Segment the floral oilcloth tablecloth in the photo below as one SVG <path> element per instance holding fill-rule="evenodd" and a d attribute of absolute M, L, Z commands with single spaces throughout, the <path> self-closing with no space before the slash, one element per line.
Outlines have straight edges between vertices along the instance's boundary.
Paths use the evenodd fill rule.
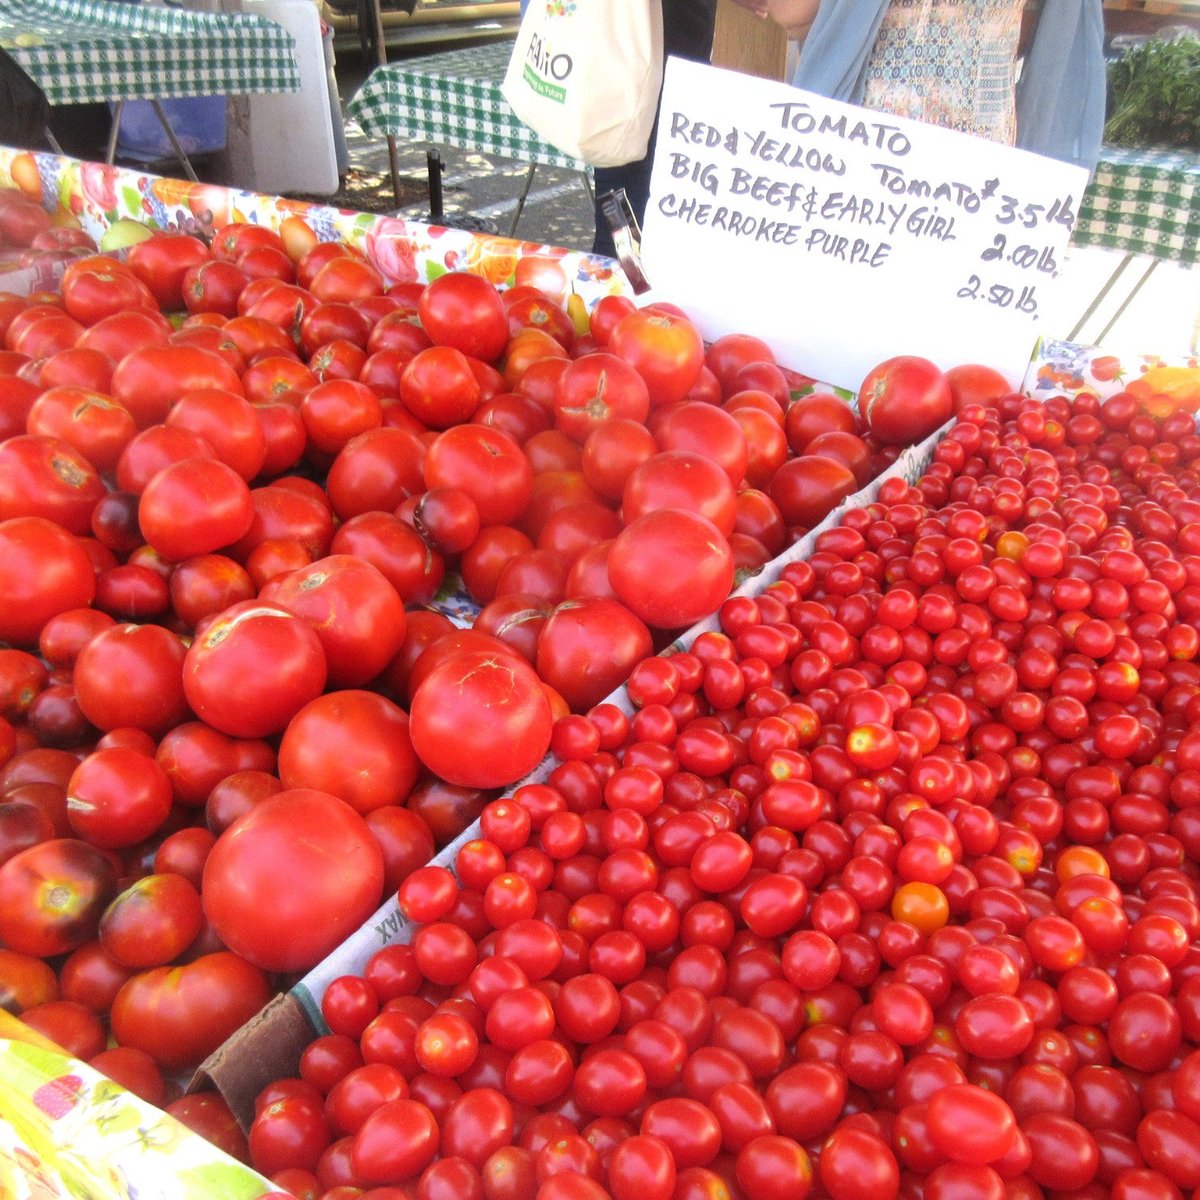
<path fill-rule="evenodd" d="M 0 0 L 0 43 L 42 88 L 51 104 L 173 98 L 186 96 L 298 91 L 300 84 L 293 39 L 278 23 L 256 15 L 190 12 L 147 4 L 89 0 Z"/>
<path fill-rule="evenodd" d="M 176 1200 L 253 1200 L 271 1188 L 270 1181 L 231 1157 L 175 1119 L 71 1056 L 0 1008 L 0 1190 L 3 1200 L 134 1200 L 166 1195 Z"/>
<path fill-rule="evenodd" d="M 1200 154 L 1167 149 L 1131 149 L 1105 145 L 1096 170 L 1082 200 L 1073 239 L 1075 244 L 1099 246 L 1190 264 L 1200 263 Z"/>
<path fill-rule="evenodd" d="M 581 169 L 585 165 L 544 142 L 515 116 L 500 90 L 512 49 L 510 40 L 479 47 L 430 55 L 384 65 L 374 70 L 347 106 L 347 114 L 370 135 L 429 141 L 527 162 Z"/>
<path fill-rule="evenodd" d="M 135 218 L 155 229 L 196 234 L 209 239 L 216 229 L 231 222 L 248 222 L 279 230 L 285 239 L 317 241 L 343 240 L 362 251 L 388 282 L 415 281 L 428 282 L 451 270 L 474 271 L 498 286 L 533 284 L 565 305 L 571 292 L 578 293 L 589 307 L 606 294 L 632 295 L 629 285 L 615 260 L 554 246 L 450 228 L 399 217 L 363 213 L 216 185 L 161 177 L 132 169 L 0 145 L 0 187 L 15 186 L 61 218 L 73 217 L 98 240 L 117 220 Z M 0 277 L 0 291 L 6 290 L 4 277 Z"/>

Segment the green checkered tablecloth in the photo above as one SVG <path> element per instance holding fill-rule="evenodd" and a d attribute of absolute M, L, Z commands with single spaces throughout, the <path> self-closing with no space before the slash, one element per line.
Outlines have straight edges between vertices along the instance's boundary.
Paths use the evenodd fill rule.
<path fill-rule="evenodd" d="M 256 15 L 193 12 L 147 4 L 79 0 L 0 0 L 0 45 L 7 49 L 44 90 L 51 104 L 173 98 L 187 96 L 296 91 L 300 85 L 292 38 L 278 23 Z"/>
<path fill-rule="evenodd" d="M 1200 154 L 1164 149 L 1133 149 L 1105 146 L 1096 170 L 1082 200 L 1073 239 L 1076 244 L 1100 246 L 1190 264 L 1200 263 Z"/>
<path fill-rule="evenodd" d="M 347 107 L 347 116 L 357 122 L 368 135 L 426 141 L 528 162 L 582 169 L 583 164 L 542 141 L 514 115 L 500 91 L 512 48 L 510 40 L 481 47 L 451 51 L 388 64 L 375 69 Z"/>

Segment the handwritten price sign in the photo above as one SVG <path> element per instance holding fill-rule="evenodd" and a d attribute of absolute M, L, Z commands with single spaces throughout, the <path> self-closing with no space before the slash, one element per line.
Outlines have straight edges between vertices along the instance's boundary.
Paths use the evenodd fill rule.
<path fill-rule="evenodd" d="M 901 352 L 927 356 L 945 367 L 968 361 L 988 363 L 1018 381 L 1036 341 L 1039 309 L 1057 277 L 1088 176 L 1085 170 L 971 136 L 841 103 L 769 81 L 671 58 L 667 63 L 651 189 L 642 242 L 647 275 L 657 294 L 685 303 L 709 339 L 731 331 L 753 332 L 770 343 L 781 363 L 854 391 L 876 362 Z"/>

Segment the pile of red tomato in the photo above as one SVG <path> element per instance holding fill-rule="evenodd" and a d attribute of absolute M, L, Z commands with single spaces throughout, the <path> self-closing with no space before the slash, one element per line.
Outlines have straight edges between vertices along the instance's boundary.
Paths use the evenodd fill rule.
<path fill-rule="evenodd" d="M 606 702 L 554 725 L 555 772 L 488 805 L 450 870 L 427 865 L 400 885 L 399 908 L 414 924 L 410 944 L 380 948 L 361 975 L 334 979 L 321 1001 L 329 1031 L 307 1047 L 297 1075 L 264 1089 L 248 1139 L 251 1161 L 294 1195 L 430 1200 L 712 1200 L 716 1198 L 1184 1200 L 1200 1190 L 1200 918 L 1196 887 L 1200 834 L 1200 442 L 1192 419 L 1120 394 L 1107 403 L 1003 397 L 996 406 L 966 405 L 915 487 L 893 477 L 756 598 L 731 598 L 720 607 L 721 629 L 635 667 L 626 686 L 632 713 Z"/>
<path fill-rule="evenodd" d="M 255 1014 L 272 992 L 332 952 L 411 873 L 475 819 L 487 801 L 544 759 L 558 718 L 592 708 L 659 644 L 718 607 L 738 575 L 765 563 L 896 453 L 860 431 L 853 410 L 830 394 L 792 400 L 793 383 L 757 338 L 735 334 L 708 347 L 679 310 L 607 297 L 589 315 L 525 285 L 503 292 L 465 272 L 390 288 L 362 255 L 339 243 L 286 243 L 271 229 L 241 223 L 218 231 L 210 246 L 187 235 L 157 235 L 130 248 L 123 262 L 77 248 L 56 292 L 0 296 L 0 996 L 28 1022 L 160 1103 L 171 1099 L 173 1083 Z M 426 607 L 454 577 L 481 611 L 469 630 Z M 31 203 L 4 195 L 5 228 L 37 224 L 36 237 L 82 235 L 30 215 Z M 951 395 L 938 373 L 932 425 L 947 413 Z"/>

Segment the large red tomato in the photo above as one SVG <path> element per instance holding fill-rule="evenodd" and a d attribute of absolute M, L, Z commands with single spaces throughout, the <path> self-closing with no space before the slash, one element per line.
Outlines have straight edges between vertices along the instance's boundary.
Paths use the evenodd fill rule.
<path fill-rule="evenodd" d="M 180 966 L 162 966 L 138 974 L 123 985 L 113 1001 L 111 1016 L 112 1032 L 118 1044 L 146 1051 L 163 1067 L 174 1071 L 196 1066 L 257 1013 L 273 994 L 265 972 L 229 951 L 219 951 Z M 264 899 L 264 913 L 270 907 Z"/>
<path fill-rule="evenodd" d="M 382 426 L 383 410 L 379 398 L 368 386 L 353 379 L 325 376 L 324 380 L 305 394 L 299 408 L 310 446 L 326 454 L 336 454 L 358 435 Z"/>
<path fill-rule="evenodd" d="M 109 360 L 108 382 L 111 386 L 112 371 L 122 358 L 137 349 L 165 344 L 174 330 L 167 318 L 153 309 L 136 309 L 114 314 L 89 327 L 79 339 L 76 349 L 103 353 Z M 107 394 L 110 389 L 107 385 L 102 390 Z"/>
<path fill-rule="evenodd" d="M 483 526 L 508 525 L 525 510 L 533 494 L 533 473 L 528 460 L 515 440 L 499 430 L 481 425 L 468 424 L 454 427 L 438 435 L 429 446 L 422 467 L 427 488 L 454 487 L 462 489 L 475 501 Z"/>
<path fill-rule="evenodd" d="M 634 666 L 653 652 L 652 636 L 645 623 L 619 601 L 605 598 L 581 598 L 562 602 L 552 611 L 538 639 L 536 661 L 538 673 L 544 681 L 561 694 L 573 711 L 583 712 L 599 702 L 625 680 Z"/>
<path fill-rule="evenodd" d="M 596 352 L 573 361 L 560 373 L 554 394 L 555 426 L 581 445 L 591 432 L 608 420 L 622 418 L 644 423 L 651 405 L 649 391 L 641 375 L 628 363 L 614 354 Z"/>
<path fill-rule="evenodd" d="M 193 457 L 216 458 L 215 452 L 204 438 L 189 430 L 155 424 L 135 435 L 124 447 L 117 463 L 116 472 L 117 487 L 122 492 L 139 496 L 154 475 L 167 466 Z"/>
<path fill-rule="evenodd" d="M 471 359 L 452 346 L 433 346 L 418 352 L 402 369 L 399 386 L 400 401 L 411 415 L 429 428 L 444 429 L 471 419 L 482 399 L 482 389 L 471 367 Z"/>
<path fill-rule="evenodd" d="M 177 310 L 183 307 L 182 279 L 190 267 L 197 266 L 209 258 L 209 250 L 200 240 L 189 235 L 164 234 L 156 235 L 130 248 L 126 261 L 133 273 L 149 288 L 161 308 L 166 311 Z"/>
<path fill-rule="evenodd" d="M 140 429 L 163 421 L 174 403 L 187 392 L 207 388 L 220 388 L 242 395 L 242 388 L 236 370 L 217 353 L 194 346 L 168 344 L 151 346 L 135 350 L 122 359 L 113 374 L 111 395 L 129 410 Z"/>
<path fill-rule="evenodd" d="M 700 333 L 687 318 L 652 306 L 636 311 L 623 318 L 611 332 L 607 349 L 630 363 L 644 379 L 649 389 L 651 406 L 656 406 L 681 400 L 694 385 L 704 364 L 704 346 Z"/>
<path fill-rule="evenodd" d="M 131 415 L 119 404 L 105 395 L 85 387 L 69 386 L 50 386 L 44 391 L 30 410 L 27 423 L 28 433 L 59 439 L 74 448 L 98 471 L 113 472 L 125 446 L 137 431 Z"/>
<path fill-rule="evenodd" d="M 267 540 L 297 541 L 312 560 L 327 554 L 333 535 L 333 517 L 327 504 L 321 501 L 319 487 L 316 496 L 278 483 L 254 489 L 251 493 L 254 515 L 247 532 L 228 551 L 229 556 L 244 563 L 253 550 Z"/>
<path fill-rule="evenodd" d="M 279 733 L 304 705 L 323 691 L 327 675 L 325 654 L 320 640 L 310 624 L 277 604 L 253 600 L 237 603 L 202 627 L 187 653 L 183 666 L 183 690 L 196 715 L 216 728 L 235 737 L 258 738 Z"/>
<path fill-rule="evenodd" d="M 389 511 L 367 511 L 349 519 L 339 526 L 330 547 L 333 554 L 354 556 L 375 566 L 393 586 L 406 604 L 428 604 L 440 589 L 445 576 L 445 563 L 442 556 L 433 552 L 412 526 Z M 407 625 L 411 628 L 411 613 Z"/>
<path fill-rule="evenodd" d="M 859 408 L 868 429 L 877 440 L 886 445 L 911 445 L 930 435 L 951 417 L 953 409 L 953 397 L 951 387 L 944 374 L 933 362 L 917 356 L 901 355 L 884 361 L 869 371 L 859 391 Z"/>
<path fill-rule="evenodd" d="M 37 365 L 36 376 L 39 386 L 46 388 L 61 387 L 80 387 L 107 395 L 115 362 L 109 355 L 98 349 L 77 345 L 53 355 Z"/>
<path fill-rule="evenodd" d="M 434 280 L 424 288 L 418 301 L 418 310 L 422 326 L 435 344 L 452 347 L 467 355 L 489 362 L 495 360 L 503 351 L 509 339 L 508 319 L 503 303 L 495 287 L 480 276 L 464 272 L 451 272 Z"/>
<path fill-rule="evenodd" d="M 247 482 L 231 467 L 215 459 L 191 458 L 168 465 L 150 479 L 140 497 L 138 508 L 138 521 L 147 542 L 166 560 L 179 561 L 230 546 L 247 534 L 254 519 L 255 508 Z"/>
<path fill-rule="evenodd" d="M 549 746 L 553 717 L 550 703 L 536 674 L 525 662 L 509 652 L 497 653 L 486 651 L 467 651 L 448 658 L 428 673 L 416 688 L 410 707 L 410 731 L 415 751 L 429 769 L 452 784 L 482 788 L 503 787 L 523 777 L 539 763 Z"/>
<path fill-rule="evenodd" d="M 250 282 L 250 276 L 233 263 L 217 260 L 210 260 L 187 270 L 183 278 L 182 289 L 184 304 L 190 313 L 212 313 L 231 318 L 238 314 L 240 297 Z"/>
<path fill-rule="evenodd" d="M 647 625 L 665 630 L 686 627 L 715 611 L 730 592 L 734 576 L 733 556 L 726 537 L 709 519 L 695 512 L 664 508 L 635 519 L 616 537 L 608 558 L 608 573 L 617 597 Z"/>
<path fill-rule="evenodd" d="M 774 354 L 766 343 L 753 335 L 734 333 L 716 338 L 707 349 L 704 362 L 717 378 L 723 395 L 728 397 L 735 392 L 734 382 L 742 368 L 750 364 L 760 363 L 775 364 Z"/>
<path fill-rule="evenodd" d="M 28 415 L 42 390 L 40 386 L 15 374 L 7 374 L 0 371 L 0 441 L 26 433 Z M 0 349 L 0 368 L 5 356 L 15 357 L 22 363 L 29 362 L 28 357 Z"/>
<path fill-rule="evenodd" d="M 818 435 L 808 445 L 804 454 L 831 458 L 850 468 L 860 486 L 865 485 L 871 479 L 873 466 L 871 449 L 863 439 L 854 434 L 841 431 L 832 431 Z"/>
<path fill-rule="evenodd" d="M 837 431 L 854 434 L 858 430 L 858 418 L 852 408 L 838 396 L 828 393 L 811 393 L 796 400 L 787 409 L 785 420 L 785 430 L 789 446 L 795 455 L 804 454 L 808 445 L 817 437 L 829 432 Z"/>
<path fill-rule="evenodd" d="M 255 403 L 254 410 L 264 436 L 265 446 L 265 455 L 260 473 L 262 477 L 270 478 L 280 475 L 299 461 L 306 447 L 307 435 L 300 413 L 295 407 L 283 402 Z"/>
<path fill-rule="evenodd" d="M 417 436 L 405 430 L 386 426 L 363 432 L 349 441 L 339 452 L 330 467 L 326 481 L 326 488 L 335 512 L 344 522 L 363 513 L 390 513 L 408 496 L 423 491 L 422 466 L 426 448 Z"/>
<path fill-rule="evenodd" d="M 57 838 L 25 848 L 0 866 L 0 939 L 9 950 L 39 958 L 64 954 L 95 938 L 102 913 L 117 891 L 117 876 L 111 857 L 86 842 L 73 838 Z"/>
<path fill-rule="evenodd" d="M 64 306 L 71 317 L 86 325 L 91 325 L 109 316 L 139 308 L 155 308 L 154 295 L 127 266 L 117 261 L 94 258 L 89 260 L 93 265 L 77 271 L 68 270 L 64 276 L 61 285 Z"/>
<path fill-rule="evenodd" d="M 156 833 L 166 820 L 171 808 L 173 795 L 170 781 L 162 767 L 152 757 L 133 749 L 120 746 L 107 746 L 88 754 L 75 770 L 68 785 L 68 818 L 74 833 L 101 849 L 121 849 L 146 840 Z"/>
<path fill-rule="evenodd" d="M 993 405 L 1001 398 L 1013 390 L 1008 380 L 999 371 L 981 364 L 959 364 L 945 372 L 952 393 L 954 413 L 959 412 L 966 404 L 978 404 Z"/>
<path fill-rule="evenodd" d="M 350 689 L 323 694 L 302 708 L 287 726 L 279 746 L 278 774 L 286 788 L 306 787 L 334 794 L 361 814 L 405 801 L 421 769 L 410 740 L 408 716 L 396 704 L 373 692 Z"/>
<path fill-rule="evenodd" d="M 635 469 L 658 452 L 658 446 L 654 437 L 644 425 L 628 419 L 614 418 L 591 433 L 583 445 L 580 467 L 585 480 L 598 493 L 609 500 L 620 500 L 627 480 Z"/>
<path fill-rule="evenodd" d="M 734 487 L 739 486 L 745 476 L 749 457 L 746 435 L 732 414 L 712 404 L 688 401 L 665 411 L 655 428 L 656 440 L 663 451 L 693 452 L 712 459 L 724 469 Z"/>
<path fill-rule="evenodd" d="M 315 631 L 325 651 L 329 684 L 338 687 L 357 687 L 375 678 L 399 651 L 404 639 L 406 620 L 403 600 L 380 570 L 364 560 L 348 555 L 331 555 L 271 581 L 260 592 L 261 599 L 279 605 L 307 621 Z"/>
<path fill-rule="evenodd" d="M 0 640 L 21 645 L 35 645 L 43 625 L 57 614 L 89 605 L 95 596 L 96 576 L 83 542 L 60 526 L 42 517 L 18 517 L 0 522 L 0 597 Z"/>
<path fill-rule="evenodd" d="M 262 470 L 266 457 L 266 438 L 255 408 L 240 395 L 219 389 L 207 389 L 187 393 L 174 405 L 165 422 L 170 427 L 185 428 L 200 435 L 212 446 L 218 460 L 229 466 L 248 482 Z"/>
<path fill-rule="evenodd" d="M 75 345 L 83 334 L 85 328 L 62 310 L 45 311 L 50 306 L 34 305 L 13 322 L 6 336 L 6 342 L 9 349 L 35 359 L 45 358 Z"/>
<path fill-rule="evenodd" d="M 767 489 L 788 525 L 810 528 L 817 524 L 842 500 L 853 493 L 858 485 L 853 470 L 843 463 L 823 455 L 805 454 L 784 463 L 776 472 Z"/>
<path fill-rule="evenodd" d="M 645 514 L 666 509 L 678 509 L 696 513 L 708 519 L 726 536 L 733 530 L 736 517 L 736 493 L 727 473 L 712 457 L 686 450 L 670 450 L 653 455 L 631 472 L 623 491 L 622 510 L 626 522 L 631 523 Z"/>
<path fill-rule="evenodd" d="M 58 437 L 31 435 L 11 437 L 0 445 L 0 520 L 21 517 L 45 517 L 80 537 L 91 533 L 91 514 L 96 504 L 105 494 L 106 489 L 95 468 L 75 447 Z"/>
<path fill-rule="evenodd" d="M 761 488 L 765 486 L 775 471 L 787 458 L 789 449 L 782 423 L 767 412 L 748 404 L 743 406 L 729 406 L 725 410 L 734 420 L 742 432 L 746 448 L 746 463 L 743 481 L 751 488 Z"/>
<path fill-rule="evenodd" d="M 179 636 L 158 625 L 117 624 L 102 630 L 86 642 L 75 660 L 72 680 L 79 708 L 97 729 L 137 728 L 159 738 L 186 718 L 189 711 L 183 688 L 182 673 L 186 649 Z"/>
<path fill-rule="evenodd" d="M 378 906 L 382 895 L 384 868 L 382 851 L 362 817 L 340 799 L 317 790 L 304 788 L 284 790 L 259 802 L 220 835 L 206 858 L 202 886 L 205 914 L 228 948 L 267 971 L 297 971 L 311 968 L 356 930 Z"/>

